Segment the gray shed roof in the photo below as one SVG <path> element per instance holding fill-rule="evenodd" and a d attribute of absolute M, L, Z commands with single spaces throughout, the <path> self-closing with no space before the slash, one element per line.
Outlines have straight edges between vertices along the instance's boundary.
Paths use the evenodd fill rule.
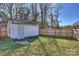
<path fill-rule="evenodd" d="M 9 20 L 14 24 L 30 24 L 35 25 L 35 23 L 31 21 L 23 20 Z"/>

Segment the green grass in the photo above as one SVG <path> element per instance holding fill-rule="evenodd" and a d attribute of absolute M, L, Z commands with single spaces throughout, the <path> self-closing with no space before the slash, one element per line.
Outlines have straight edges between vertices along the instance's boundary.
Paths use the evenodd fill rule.
<path fill-rule="evenodd" d="M 70 56 L 75 55 L 79 55 L 79 41 L 77 41 L 74 39 L 75 40 L 69 39 L 70 40 L 63 38 L 62 39 L 60 38 L 46 37 L 44 37 L 40 36 L 39 39 L 37 39 L 34 41 L 30 43 L 32 44 L 24 46 L 19 44 L 17 44 L 11 40 L 6 38 L 5 40 L 0 40 L 0 55 L 8 56 L 12 56 L 10 55 L 15 56 L 21 56 L 19 55 L 24 56 L 26 56 L 31 55 L 29 56 L 35 55 L 33 56 L 39 55 L 46 56 L 44 55 L 55 56 L 62 56 L 65 55 L 63 56 L 67 55 Z"/>

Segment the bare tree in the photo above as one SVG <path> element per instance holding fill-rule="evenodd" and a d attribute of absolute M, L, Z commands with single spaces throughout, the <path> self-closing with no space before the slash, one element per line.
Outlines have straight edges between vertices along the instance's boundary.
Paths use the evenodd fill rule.
<path fill-rule="evenodd" d="M 40 5 L 39 3 L 41 14 L 41 21 L 42 27 L 45 27 L 47 24 L 47 17 L 48 13 L 47 12 L 49 9 L 51 4 L 46 3 L 46 4 L 41 3 Z"/>
<path fill-rule="evenodd" d="M 52 17 L 51 22 L 52 23 L 56 26 L 53 27 L 60 28 L 58 17 L 59 17 L 61 8 L 62 8 L 62 5 L 60 4 L 53 4 L 53 6 L 52 11 L 53 9 L 51 17 L 52 15 L 53 19 Z M 51 25 L 52 25 L 52 24 L 51 23 Z"/>
<path fill-rule="evenodd" d="M 3 19 L 8 20 L 13 18 L 15 10 L 14 12 L 14 4 L 10 3 L 6 4 L 8 3 L 3 3 L 5 4 L 1 4 L 1 6 L 0 15 L 1 15 Z"/>
<path fill-rule="evenodd" d="M 38 16 L 39 14 L 37 8 L 38 8 L 37 5 L 39 4 L 36 3 L 32 3 L 31 6 L 31 11 L 32 21 L 35 22 L 38 20 Z"/>
<path fill-rule="evenodd" d="M 28 4 L 22 3 L 16 3 L 18 4 L 14 3 L 16 4 L 12 3 L 4 3 L 0 4 L 0 17 L 3 19 L 7 20 L 12 19 L 17 19 L 15 20 L 19 19 L 28 20 L 32 20 L 34 22 L 38 22 L 36 21 L 41 20 L 41 26 L 39 26 L 43 28 L 48 27 L 49 23 L 48 24 L 48 20 L 51 20 L 51 26 L 54 26 L 59 27 L 59 23 L 58 19 L 60 12 L 61 7 L 60 4 L 56 4 L 44 3 L 36 4 L 38 3 L 32 3 Z"/>

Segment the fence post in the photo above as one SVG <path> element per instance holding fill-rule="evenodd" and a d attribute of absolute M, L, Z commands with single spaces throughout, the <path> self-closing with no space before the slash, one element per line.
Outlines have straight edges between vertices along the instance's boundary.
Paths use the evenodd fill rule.
<path fill-rule="evenodd" d="M 60 38 L 61 36 L 61 30 L 63 29 L 60 29 Z"/>
<path fill-rule="evenodd" d="M 72 38 L 74 36 L 74 32 L 72 28 Z"/>

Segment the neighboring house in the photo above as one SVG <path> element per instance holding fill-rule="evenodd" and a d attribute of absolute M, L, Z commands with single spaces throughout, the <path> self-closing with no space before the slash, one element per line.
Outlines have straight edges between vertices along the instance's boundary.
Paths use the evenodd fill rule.
<path fill-rule="evenodd" d="M 77 21 L 72 25 L 77 29 L 79 29 L 79 21 Z"/>
<path fill-rule="evenodd" d="M 74 36 L 78 39 L 76 40 L 79 40 L 79 21 L 76 21 L 73 25 L 74 30 L 73 28 L 74 32 Z"/>
<path fill-rule="evenodd" d="M 7 32 L 9 37 L 15 40 L 18 39 L 18 40 L 23 39 L 27 37 L 34 37 L 39 35 L 39 26 L 30 21 L 22 20 L 9 20 L 7 24 Z"/>

